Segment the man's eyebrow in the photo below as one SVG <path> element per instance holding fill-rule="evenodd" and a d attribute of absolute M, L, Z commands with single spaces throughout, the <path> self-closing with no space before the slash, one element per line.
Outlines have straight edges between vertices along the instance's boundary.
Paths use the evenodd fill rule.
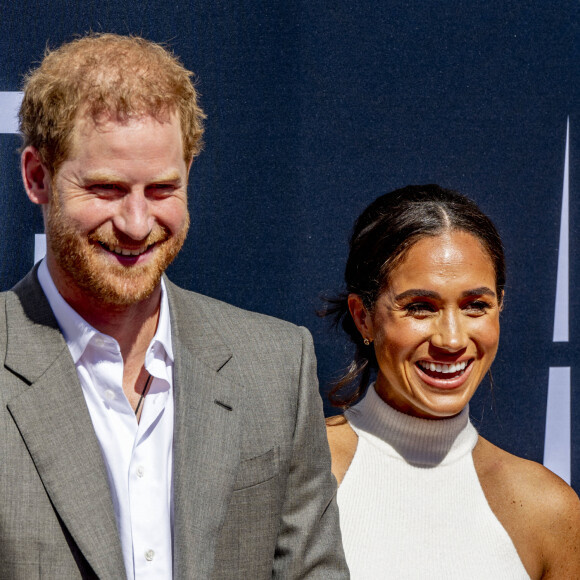
<path fill-rule="evenodd" d="M 119 181 L 123 181 L 120 176 L 112 173 L 97 171 L 86 174 L 82 176 L 84 182 L 89 183 L 95 183 L 99 182 L 108 183 Z"/>
<path fill-rule="evenodd" d="M 105 171 L 96 171 L 94 172 L 89 172 L 83 176 L 83 181 L 86 183 L 125 183 L 125 179 L 121 175 Z M 178 171 L 168 170 L 170 171 L 154 176 L 154 178 L 148 181 L 151 183 L 158 183 L 181 182 L 182 178 Z"/>
<path fill-rule="evenodd" d="M 178 172 L 170 170 L 170 171 L 161 174 L 155 177 L 155 179 L 151 180 L 152 183 L 165 182 L 176 182 L 182 180 L 182 176 Z"/>

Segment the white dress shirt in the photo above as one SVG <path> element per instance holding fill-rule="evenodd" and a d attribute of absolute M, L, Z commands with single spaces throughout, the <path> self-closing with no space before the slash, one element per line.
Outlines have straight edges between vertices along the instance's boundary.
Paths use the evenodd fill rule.
<path fill-rule="evenodd" d="M 144 367 L 153 378 L 142 404 L 142 412 L 139 424 L 122 388 L 123 361 L 119 345 L 115 339 L 98 331 L 86 322 L 60 295 L 43 260 L 38 270 L 39 281 L 53 311 L 74 361 L 95 432 L 100 444 L 107 470 L 128 580 L 172 579 L 172 532 L 173 528 L 172 483 L 173 403 L 173 357 L 168 299 L 163 280 L 160 314 L 157 330 L 147 350 Z"/>

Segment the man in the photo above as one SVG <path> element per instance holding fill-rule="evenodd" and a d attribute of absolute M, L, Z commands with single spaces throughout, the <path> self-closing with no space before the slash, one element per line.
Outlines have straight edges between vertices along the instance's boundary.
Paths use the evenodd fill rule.
<path fill-rule="evenodd" d="M 182 247 L 188 229 L 187 182 L 193 158 L 199 153 L 203 116 L 188 72 L 166 49 L 142 39 L 105 34 L 86 36 L 47 54 L 40 66 L 27 77 L 20 115 L 24 143 L 20 164 L 27 196 L 42 208 L 47 238 L 47 258 L 13 289 L 0 297 L 0 355 L 5 363 L 0 371 L 0 578 L 156 578 L 348 578 L 338 530 L 337 515 L 310 337 L 303 329 L 179 289 L 161 275 Z"/>

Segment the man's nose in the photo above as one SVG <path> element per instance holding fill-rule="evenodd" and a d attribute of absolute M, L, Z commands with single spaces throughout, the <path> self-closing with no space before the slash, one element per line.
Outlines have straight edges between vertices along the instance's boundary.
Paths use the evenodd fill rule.
<path fill-rule="evenodd" d="M 434 347 L 451 352 L 457 352 L 467 346 L 468 338 L 465 326 L 465 322 L 462 318 L 461 314 L 455 311 L 446 311 L 441 314 L 436 324 L 436 327 L 431 338 L 431 343 Z"/>
<path fill-rule="evenodd" d="M 150 202 L 143 191 L 136 190 L 128 193 L 121 199 L 119 207 L 114 218 L 114 224 L 117 230 L 134 240 L 142 240 L 146 238 L 152 230 L 154 218 L 151 214 Z"/>

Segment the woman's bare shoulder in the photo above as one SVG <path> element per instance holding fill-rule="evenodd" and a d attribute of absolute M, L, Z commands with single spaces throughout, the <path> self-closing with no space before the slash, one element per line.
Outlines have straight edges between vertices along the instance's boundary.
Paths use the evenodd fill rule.
<path fill-rule="evenodd" d="M 572 488 L 560 478 L 540 464 L 512 455 L 480 437 L 473 454 L 474 463 L 483 489 L 491 508 L 510 536 L 531 578 L 580 578 L 580 501 Z"/>
<path fill-rule="evenodd" d="M 497 447 L 480 436 L 473 454 L 480 481 L 493 482 L 495 488 L 502 488 L 503 492 L 511 491 L 530 501 L 529 509 L 538 509 L 538 515 L 544 514 L 549 516 L 551 511 L 555 511 L 558 515 L 562 509 L 573 508 L 580 508 L 580 501 L 572 488 L 558 476 L 540 464 L 514 455 Z"/>
<path fill-rule="evenodd" d="M 355 453 L 358 442 L 358 438 L 356 434 L 349 424 L 346 418 L 342 415 L 326 418 L 327 436 L 331 454 L 332 462 L 332 471 L 339 485 L 342 481 L 351 463 Z"/>

